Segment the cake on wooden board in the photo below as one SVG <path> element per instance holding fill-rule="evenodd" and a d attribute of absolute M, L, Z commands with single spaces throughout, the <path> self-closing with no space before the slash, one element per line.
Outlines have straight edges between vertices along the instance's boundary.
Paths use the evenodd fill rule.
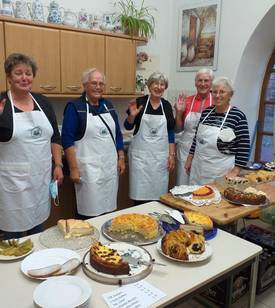
<path fill-rule="evenodd" d="M 214 197 L 215 193 L 212 187 L 207 185 L 202 185 L 204 186 L 201 186 L 197 189 L 192 192 L 192 198 L 195 199 L 210 199 Z"/>

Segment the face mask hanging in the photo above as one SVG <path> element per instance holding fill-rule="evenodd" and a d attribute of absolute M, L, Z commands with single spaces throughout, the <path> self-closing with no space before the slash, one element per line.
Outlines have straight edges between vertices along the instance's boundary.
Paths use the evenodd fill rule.
<path fill-rule="evenodd" d="M 58 188 L 58 184 L 57 180 L 52 180 L 49 185 L 49 187 L 50 195 L 53 200 L 55 206 L 59 206 Z"/>

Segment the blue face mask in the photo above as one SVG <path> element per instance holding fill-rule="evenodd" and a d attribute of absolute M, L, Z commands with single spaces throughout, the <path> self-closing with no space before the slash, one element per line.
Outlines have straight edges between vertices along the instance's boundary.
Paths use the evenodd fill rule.
<path fill-rule="evenodd" d="M 58 190 L 58 184 L 57 180 L 52 180 L 49 185 L 49 187 L 50 195 L 53 200 L 55 205 L 57 206 L 59 205 Z"/>

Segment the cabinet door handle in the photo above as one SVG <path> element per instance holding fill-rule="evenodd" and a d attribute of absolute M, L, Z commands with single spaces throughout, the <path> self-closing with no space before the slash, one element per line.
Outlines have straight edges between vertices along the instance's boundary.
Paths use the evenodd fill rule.
<path fill-rule="evenodd" d="M 110 85 L 110 90 L 116 92 L 118 92 L 122 90 L 122 88 L 121 87 L 111 86 Z"/>
<path fill-rule="evenodd" d="M 40 85 L 40 88 L 44 89 L 42 90 L 50 91 L 56 89 L 56 86 L 48 85 Z"/>
<path fill-rule="evenodd" d="M 77 91 L 77 90 L 81 89 L 81 86 L 67 85 L 66 88 L 73 91 Z"/>

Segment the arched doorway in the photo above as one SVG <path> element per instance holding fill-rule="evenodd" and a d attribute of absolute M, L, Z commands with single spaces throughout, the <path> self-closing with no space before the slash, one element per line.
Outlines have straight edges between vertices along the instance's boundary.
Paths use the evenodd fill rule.
<path fill-rule="evenodd" d="M 275 146 L 275 119 L 274 121 L 275 113 L 275 50 L 274 50 L 270 59 L 267 66 L 262 87 L 260 103 L 259 107 L 258 128 L 256 144 L 255 155 L 255 160 L 265 162 L 274 160 Z"/>

